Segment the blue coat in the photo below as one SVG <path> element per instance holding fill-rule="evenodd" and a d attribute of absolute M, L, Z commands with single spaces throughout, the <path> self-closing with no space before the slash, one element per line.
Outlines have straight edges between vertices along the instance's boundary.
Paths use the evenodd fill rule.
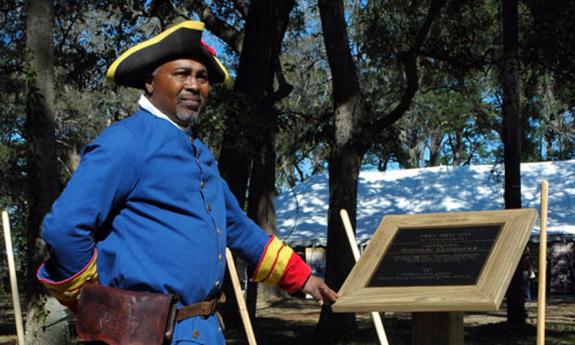
<path fill-rule="evenodd" d="M 179 295 L 184 304 L 198 303 L 221 288 L 225 269 L 225 251 L 226 245 L 252 265 L 257 265 L 271 238 L 244 214 L 225 182 L 219 175 L 217 164 L 209 150 L 199 139 L 193 138 L 166 120 L 142 110 L 108 128 L 91 144 L 86 147 L 79 167 L 45 219 L 43 226 L 43 237 L 50 249 L 51 259 L 39 271 L 39 278 L 46 283 L 56 283 L 78 275 L 94 257 L 97 248 L 97 273 L 101 284 L 134 290 L 173 293 Z M 216 316 L 205 319 L 196 316 L 177 324 L 173 344 L 189 341 L 206 344 L 223 344 L 224 340 Z"/>

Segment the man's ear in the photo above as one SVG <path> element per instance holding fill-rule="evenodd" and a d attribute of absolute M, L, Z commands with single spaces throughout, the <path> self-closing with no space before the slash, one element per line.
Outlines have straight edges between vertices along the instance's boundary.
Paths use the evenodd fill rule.
<path fill-rule="evenodd" d="M 154 87 L 153 85 L 154 77 L 152 74 L 147 74 L 145 77 L 145 91 L 147 95 L 151 95 L 153 93 Z"/>

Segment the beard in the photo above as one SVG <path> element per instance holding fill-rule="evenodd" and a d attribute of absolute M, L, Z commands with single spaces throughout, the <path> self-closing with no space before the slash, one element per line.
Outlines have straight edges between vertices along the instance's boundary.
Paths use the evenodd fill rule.
<path fill-rule="evenodd" d="M 198 100 L 199 103 L 197 107 L 190 107 L 183 104 L 177 104 L 176 109 L 176 117 L 179 123 L 185 126 L 192 125 L 196 123 L 198 119 L 204 108 L 205 102 L 202 100 Z"/>
<path fill-rule="evenodd" d="M 176 116 L 180 123 L 185 124 L 185 126 L 190 125 L 192 125 L 196 123 L 198 119 L 200 114 L 200 110 L 199 109 L 196 111 L 181 107 L 176 108 Z"/>

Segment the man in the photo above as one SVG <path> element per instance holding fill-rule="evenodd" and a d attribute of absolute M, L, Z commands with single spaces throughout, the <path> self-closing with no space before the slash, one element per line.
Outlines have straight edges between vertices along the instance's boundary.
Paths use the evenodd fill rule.
<path fill-rule="evenodd" d="M 140 111 L 110 127 L 85 149 L 80 165 L 43 223 L 43 235 L 50 252 L 50 258 L 39 270 L 38 277 L 62 303 L 75 309 L 82 284 L 88 281 L 129 290 L 177 294 L 182 306 L 193 305 L 215 296 L 220 291 L 225 269 L 225 251 L 226 245 L 257 268 L 253 280 L 277 285 L 290 293 L 300 290 L 310 294 L 320 303 L 336 300 L 337 295 L 318 278 L 310 274 L 310 268 L 290 249 L 273 236 L 268 235 L 247 218 L 218 172 L 217 165 L 209 150 L 190 128 L 206 106 L 210 85 L 228 80 L 228 73 L 216 57 L 214 51 L 200 39 L 204 26 L 202 22 L 186 21 L 126 51 L 109 68 L 107 77 L 120 85 L 143 89 L 145 94 L 139 99 Z M 225 344 L 217 317 L 213 313 L 185 318 L 177 323 L 172 343 Z"/>

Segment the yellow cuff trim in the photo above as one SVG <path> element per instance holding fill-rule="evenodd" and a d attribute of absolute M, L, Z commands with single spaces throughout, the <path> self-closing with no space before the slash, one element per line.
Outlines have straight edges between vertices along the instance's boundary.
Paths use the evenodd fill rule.
<path fill-rule="evenodd" d="M 43 284 L 47 287 L 54 297 L 63 302 L 68 302 L 78 300 L 81 288 L 87 281 L 91 282 L 98 283 L 97 260 L 97 253 L 95 253 L 91 261 L 83 271 L 66 280 L 63 282 L 54 282 L 52 283 L 44 280 Z"/>
<path fill-rule="evenodd" d="M 289 246 L 284 245 L 281 241 L 274 237 L 273 237 L 268 245 L 263 258 L 262 258 L 255 276 L 256 281 L 274 285 L 280 280 L 284 273 L 293 251 Z"/>

